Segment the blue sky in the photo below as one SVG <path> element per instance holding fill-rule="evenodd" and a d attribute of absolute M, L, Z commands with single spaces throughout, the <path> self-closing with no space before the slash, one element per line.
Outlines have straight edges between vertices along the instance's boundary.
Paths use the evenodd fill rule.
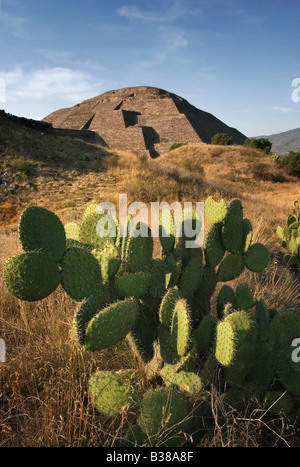
<path fill-rule="evenodd" d="M 300 26 L 300 2 L 295 0 L 86 0 L 1 0 L 0 23 L 0 107 L 13 114 L 39 119 L 60 108 L 73 106 L 83 100 L 113 89 L 142 85 L 159 87 L 179 95 L 198 108 L 211 113 L 229 125 L 237 128 L 247 136 L 267 135 L 300 127 L 300 102 L 292 97 L 300 85 L 292 86 L 293 80 L 300 79 Z"/>

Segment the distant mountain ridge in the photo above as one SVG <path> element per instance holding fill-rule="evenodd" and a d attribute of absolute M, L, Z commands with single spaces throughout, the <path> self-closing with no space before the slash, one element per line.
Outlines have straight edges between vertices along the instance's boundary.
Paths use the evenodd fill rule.
<path fill-rule="evenodd" d="M 272 152 L 280 154 L 287 154 L 291 151 L 296 151 L 300 150 L 300 127 L 294 129 L 279 133 L 266 136 L 260 136 L 267 138 L 272 144 Z"/>

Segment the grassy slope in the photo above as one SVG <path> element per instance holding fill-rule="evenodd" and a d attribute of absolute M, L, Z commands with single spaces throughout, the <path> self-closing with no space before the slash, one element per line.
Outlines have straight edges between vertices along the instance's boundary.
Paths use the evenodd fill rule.
<path fill-rule="evenodd" d="M 247 272 L 237 280 L 248 282 L 257 298 L 264 297 L 270 307 L 299 309 L 300 303 L 299 284 L 281 264 L 275 231 L 277 225 L 284 222 L 294 200 L 299 197 L 299 181 L 288 177 L 282 184 L 271 181 L 257 181 L 250 170 L 257 161 L 266 165 L 264 171 L 277 177 L 281 171 L 269 158 L 258 151 L 237 147 L 226 147 L 190 145 L 167 154 L 154 161 L 132 153 L 113 154 L 86 143 L 39 134 L 10 124 L 0 126 L 1 177 L 9 180 L 9 186 L 0 185 L 1 233 L 0 276 L 4 260 L 19 251 L 16 230 L 18 215 L 27 204 L 38 204 L 54 211 L 64 222 L 80 218 L 85 207 L 92 202 L 104 200 L 117 202 L 119 193 L 127 193 L 129 201 L 203 201 L 207 195 L 222 196 L 229 200 L 235 197 L 242 198 L 245 214 L 254 223 L 255 241 L 260 241 L 268 246 L 273 256 L 266 273 L 253 277 Z M 115 349 L 90 355 L 77 347 L 71 334 L 72 318 L 76 305 L 59 289 L 49 298 L 34 304 L 22 303 L 11 296 L 0 281 L 0 336 L 7 341 L 8 363 L 1 368 L 0 403 L 3 418 L 0 422 L 0 446 L 112 446 L 114 437 L 126 422 L 123 418 L 112 421 L 95 412 L 90 404 L 87 388 L 88 377 L 98 367 L 105 369 L 120 368 L 120 360 L 125 368 L 134 368 L 138 376 L 142 368 L 123 343 Z M 203 438 L 202 444 L 212 446 L 260 446 L 266 444 L 293 444 L 293 435 L 289 432 L 280 433 L 286 421 L 281 419 L 264 425 L 232 413 L 227 419 L 218 422 L 216 431 Z"/>

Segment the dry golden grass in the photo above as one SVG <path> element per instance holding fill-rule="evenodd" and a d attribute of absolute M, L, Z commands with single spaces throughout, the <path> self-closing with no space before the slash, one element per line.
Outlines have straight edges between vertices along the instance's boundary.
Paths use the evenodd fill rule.
<path fill-rule="evenodd" d="M 12 195 L 0 204 L 3 213 L 0 236 L 0 278 L 4 261 L 20 250 L 16 230 L 19 212 L 28 204 L 37 204 L 51 209 L 65 222 L 80 219 L 86 206 L 92 202 L 107 201 L 118 203 L 119 193 L 127 193 L 129 201 L 203 201 L 207 195 L 223 196 L 228 200 L 238 196 L 243 202 L 245 216 L 254 224 L 255 240 L 265 244 L 271 252 L 271 263 L 263 273 L 256 275 L 244 272 L 232 285 L 247 281 L 257 298 L 264 298 L 270 308 L 299 310 L 300 302 L 299 281 L 282 265 L 279 246 L 275 233 L 277 225 L 284 223 L 294 200 L 300 197 L 298 180 L 290 178 L 285 183 L 257 182 L 250 173 L 249 168 L 255 159 L 266 158 L 265 163 L 273 170 L 277 169 L 266 155 L 244 148 L 229 148 L 189 145 L 162 156 L 159 160 L 151 160 L 142 155 L 121 152 L 103 156 L 100 171 L 72 172 L 71 167 L 61 172 L 58 178 L 40 176 L 35 178 L 37 188 L 25 194 Z M 7 342 L 7 363 L 0 365 L 0 446 L 113 446 L 133 422 L 132 415 L 120 416 L 113 420 L 95 412 L 89 398 L 88 387 L 89 376 L 98 368 L 105 369 L 133 368 L 135 381 L 143 386 L 148 384 L 143 377 L 143 366 L 133 355 L 125 341 L 109 351 L 94 353 L 85 352 L 77 345 L 72 333 L 72 320 L 76 305 L 60 288 L 48 298 L 38 303 L 23 303 L 12 297 L 0 280 L 0 336 Z M 210 395 L 213 412 L 213 421 L 209 430 L 202 433 L 198 446 L 288 446 L 299 445 L 299 433 L 284 416 L 273 417 L 266 411 L 254 410 L 251 405 L 242 413 L 226 411 L 218 392 L 218 374 L 215 374 L 215 389 Z M 236 173 L 236 178 L 225 177 L 232 172 Z"/>

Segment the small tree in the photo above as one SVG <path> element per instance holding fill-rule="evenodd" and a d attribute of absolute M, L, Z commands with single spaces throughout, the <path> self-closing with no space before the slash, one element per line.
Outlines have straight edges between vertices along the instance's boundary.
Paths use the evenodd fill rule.
<path fill-rule="evenodd" d="M 220 145 L 232 145 L 233 143 L 232 137 L 229 134 L 225 133 L 216 133 L 211 139 L 211 144 Z"/>
<path fill-rule="evenodd" d="M 283 163 L 286 168 L 286 170 L 289 175 L 293 175 L 299 177 L 300 177 L 300 151 L 290 151 L 288 155 L 284 158 L 283 159 Z"/>
<path fill-rule="evenodd" d="M 272 146 L 272 143 L 266 138 L 247 138 L 244 144 L 245 147 L 256 148 L 263 150 L 266 154 L 269 154 L 271 150 Z"/>

